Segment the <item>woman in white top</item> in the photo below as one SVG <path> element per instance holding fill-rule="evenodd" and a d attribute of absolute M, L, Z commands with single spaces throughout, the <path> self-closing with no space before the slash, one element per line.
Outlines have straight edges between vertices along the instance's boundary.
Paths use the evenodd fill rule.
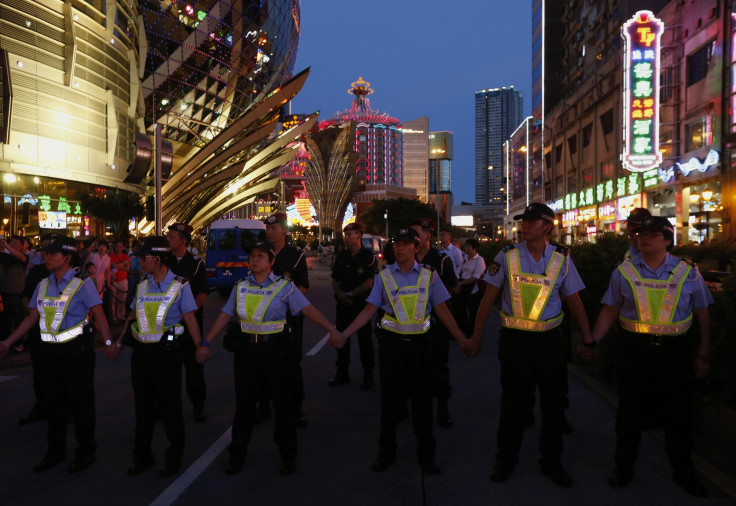
<path fill-rule="evenodd" d="M 477 311 L 481 294 L 479 294 L 478 281 L 482 277 L 486 267 L 484 259 L 478 254 L 479 242 L 474 238 L 466 240 L 464 247 L 467 257 L 461 266 L 460 273 L 460 279 L 458 285 L 460 292 L 456 318 L 460 327 L 467 332 L 471 332 L 475 324 L 475 315 Z"/>

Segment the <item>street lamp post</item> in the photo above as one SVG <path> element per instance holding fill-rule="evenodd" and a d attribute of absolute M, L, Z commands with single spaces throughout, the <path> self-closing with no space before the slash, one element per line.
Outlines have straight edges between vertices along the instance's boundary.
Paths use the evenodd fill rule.
<path fill-rule="evenodd" d="M 385 221 L 386 229 L 386 239 L 389 240 L 389 236 L 388 217 L 388 209 L 385 209 L 384 217 Z"/>

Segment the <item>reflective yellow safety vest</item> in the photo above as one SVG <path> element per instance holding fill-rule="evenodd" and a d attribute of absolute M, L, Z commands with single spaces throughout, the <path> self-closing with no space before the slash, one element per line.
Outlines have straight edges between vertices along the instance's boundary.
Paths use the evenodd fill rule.
<path fill-rule="evenodd" d="M 267 287 L 261 287 L 257 285 L 251 285 L 247 279 L 239 283 L 236 295 L 236 308 L 242 332 L 257 334 L 274 334 L 284 331 L 286 320 L 264 322 L 263 318 L 267 309 L 279 291 L 291 281 L 287 279 L 278 277 Z"/>
<path fill-rule="evenodd" d="M 432 278 L 432 270 L 426 267 L 422 267 L 416 285 L 398 288 L 389 268 L 381 269 L 381 275 L 386 292 L 395 316 L 384 314 L 380 323 L 380 327 L 395 333 L 408 334 L 421 334 L 427 332 L 430 327 L 430 315 L 425 315 L 428 299 L 430 283 Z"/>
<path fill-rule="evenodd" d="M 680 262 L 672 272 L 667 280 L 643 279 L 632 262 L 628 260 L 619 265 L 618 269 L 629 283 L 633 292 L 638 314 L 638 320 L 631 320 L 619 315 L 619 319 L 621 327 L 631 332 L 647 334 L 670 335 L 676 335 L 681 334 L 688 330 L 692 323 L 692 312 L 681 322 L 673 322 L 674 313 L 679 301 L 681 290 L 691 268 L 686 262 Z"/>
<path fill-rule="evenodd" d="M 62 332 L 57 332 L 65 316 L 68 306 L 69 300 L 77 293 L 83 282 L 80 278 L 74 277 L 63 291 L 59 297 L 51 297 L 47 296 L 47 291 L 49 283 L 49 278 L 44 278 L 40 283 L 38 292 L 39 296 L 37 300 L 37 309 L 40 315 L 40 328 L 42 341 L 60 343 L 68 341 L 75 338 L 83 333 L 83 328 L 87 321 L 86 319 Z"/>
<path fill-rule="evenodd" d="M 540 320 L 541 316 L 554 287 L 562 266 L 565 260 L 565 255 L 557 251 L 553 252 L 546 270 L 546 275 L 539 275 L 522 272 L 520 266 L 519 250 L 515 248 L 506 252 L 512 315 L 508 315 L 501 311 L 501 320 L 504 327 L 540 332 L 552 329 L 560 325 L 563 318 L 562 313 L 556 317 L 545 321 Z"/>
<path fill-rule="evenodd" d="M 133 336 L 139 341 L 145 343 L 154 343 L 160 341 L 165 332 L 172 328 L 164 326 L 166 315 L 172 304 L 176 300 L 183 283 L 177 279 L 172 282 L 166 293 L 148 291 L 149 280 L 145 279 L 138 284 L 136 296 L 136 321 L 132 326 Z M 184 331 L 184 326 L 177 324 L 173 326 L 175 335 L 181 335 Z"/>

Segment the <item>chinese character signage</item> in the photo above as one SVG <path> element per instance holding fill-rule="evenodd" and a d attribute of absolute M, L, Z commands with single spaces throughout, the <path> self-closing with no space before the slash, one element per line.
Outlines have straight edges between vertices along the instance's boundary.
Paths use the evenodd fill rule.
<path fill-rule="evenodd" d="M 660 44 L 661 36 L 664 30 L 664 24 L 649 11 L 640 11 L 622 26 L 622 35 L 625 41 L 623 86 L 624 90 L 623 106 L 624 150 L 622 158 L 623 167 L 633 172 L 642 172 L 658 167 L 662 160 L 662 155 L 659 149 L 659 86 Z"/>

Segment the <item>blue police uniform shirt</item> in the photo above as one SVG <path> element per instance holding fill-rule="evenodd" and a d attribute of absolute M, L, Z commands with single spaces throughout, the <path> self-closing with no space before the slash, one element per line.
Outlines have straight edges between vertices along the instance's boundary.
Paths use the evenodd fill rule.
<path fill-rule="evenodd" d="M 282 321 L 286 319 L 287 310 L 294 316 L 300 314 L 301 310 L 311 304 L 308 300 L 295 286 L 293 282 L 288 281 L 276 294 L 264 313 L 262 321 L 269 322 Z M 245 290 L 245 282 L 241 281 L 234 286 L 232 290 L 229 298 L 225 305 L 221 308 L 221 312 L 225 313 L 232 317 L 237 317 L 236 299 L 237 291 L 241 287 Z M 252 273 L 246 278 L 251 286 L 258 286 L 262 288 L 266 288 L 278 278 L 271 271 L 263 283 L 259 284 Z"/>
<path fill-rule="evenodd" d="M 93 282 L 89 279 L 84 279 L 74 296 L 69 299 L 65 315 L 57 332 L 62 332 L 77 325 L 86 318 L 91 308 L 97 305 L 101 305 L 102 301 Z M 46 297 L 59 297 L 78 272 L 75 268 L 70 268 L 64 274 L 57 285 L 56 278 L 53 273 L 48 277 L 49 281 L 46 291 Z M 39 292 L 40 282 L 35 289 L 29 303 L 29 309 L 38 309 Z"/>
<path fill-rule="evenodd" d="M 164 327 L 171 327 L 181 322 L 183 314 L 197 310 L 197 305 L 192 293 L 189 283 L 185 282 L 180 289 L 177 297 L 168 310 L 165 316 L 164 323 Z M 143 278 L 148 280 L 148 293 L 160 293 L 165 294 L 177 277 L 170 269 L 160 284 L 155 282 L 152 274 L 148 274 Z M 135 310 L 137 302 L 137 286 L 136 289 L 136 298 L 130 305 L 131 309 Z"/>
<path fill-rule="evenodd" d="M 640 255 L 640 251 L 632 245 L 631 245 L 628 250 L 626 256 L 628 258 L 633 259 L 639 256 Z"/>
<path fill-rule="evenodd" d="M 585 286 L 568 254 L 564 260 L 546 305 L 539 319 L 545 321 L 556 317 L 562 312 L 562 302 L 560 296 L 570 296 L 582 290 Z M 502 290 L 502 311 L 508 315 L 513 315 L 507 272 L 508 273 L 506 251 L 500 251 L 494 260 L 499 269 L 492 276 L 489 268 L 482 280 Z M 543 254 L 538 263 L 533 257 L 527 248 L 526 241 L 514 246 L 519 252 L 521 272 L 538 275 L 545 275 L 547 267 L 556 248 L 547 242 Z M 515 254 L 512 249 L 511 254 Z"/>
<path fill-rule="evenodd" d="M 433 308 L 451 298 L 447 290 L 437 275 L 433 270 L 430 280 L 429 290 L 425 312 L 425 317 L 430 314 Z M 408 274 L 402 271 L 397 262 L 384 267 L 390 270 L 393 277 L 398 288 L 416 285 L 422 268 L 422 265 L 415 260 Z M 382 309 L 389 314 L 393 314 L 393 310 L 383 282 L 383 278 L 379 272 L 375 277 L 373 287 L 366 301 L 367 302 Z"/>
<path fill-rule="evenodd" d="M 705 308 L 714 301 L 700 273 L 692 267 L 682 287 L 681 294 L 673 316 L 673 322 L 683 321 L 695 309 L 701 309 Z M 617 267 L 611 275 L 609 286 L 600 303 L 618 308 L 622 317 L 633 320 L 638 320 L 638 314 L 632 288 L 630 284 L 623 276 Z M 642 278 L 660 280 L 666 280 L 670 277 L 671 273 L 681 260 L 667 252 L 664 263 L 654 271 L 640 256 L 631 261 Z"/>

